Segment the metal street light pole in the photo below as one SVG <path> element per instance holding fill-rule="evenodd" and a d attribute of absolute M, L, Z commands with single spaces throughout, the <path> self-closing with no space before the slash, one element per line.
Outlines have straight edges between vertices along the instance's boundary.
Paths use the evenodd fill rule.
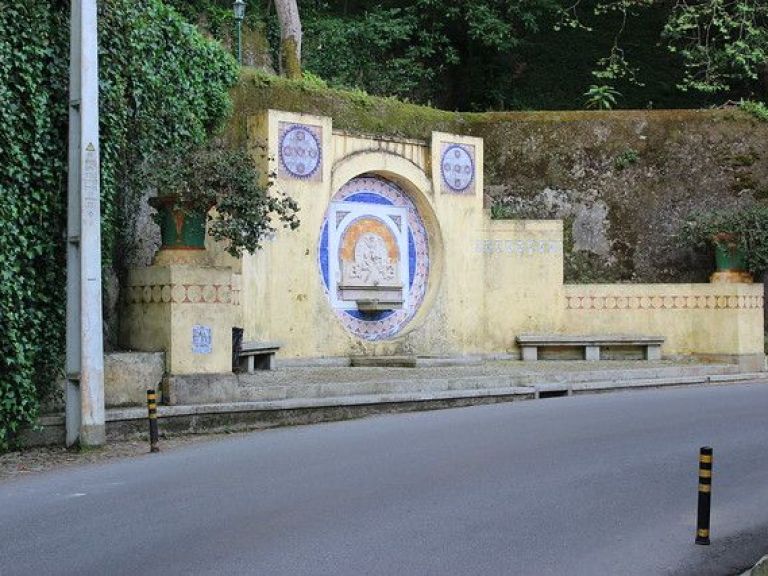
<path fill-rule="evenodd" d="M 97 11 L 97 0 L 72 0 L 71 7 L 68 213 L 67 236 L 67 298 L 66 361 L 67 384 L 66 399 L 66 445 L 98 446 L 105 443 L 105 430 L 103 346 L 101 280 L 100 189 Z"/>
<path fill-rule="evenodd" d="M 233 7 L 234 17 L 236 22 L 237 32 L 237 60 L 239 64 L 242 64 L 242 24 L 244 17 L 246 4 L 244 0 L 235 0 Z"/>

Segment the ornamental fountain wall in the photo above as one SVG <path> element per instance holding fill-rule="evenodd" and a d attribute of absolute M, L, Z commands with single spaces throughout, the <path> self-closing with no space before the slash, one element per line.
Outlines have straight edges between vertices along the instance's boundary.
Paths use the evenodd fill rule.
<path fill-rule="evenodd" d="M 279 363 L 315 362 L 359 355 L 474 355 L 519 357 L 515 336 L 532 332 L 587 334 L 608 333 L 661 335 L 667 338 L 661 352 L 666 356 L 701 355 L 740 362 L 745 368 L 763 369 L 763 299 L 762 284 L 563 285 L 562 221 L 554 220 L 492 220 L 483 206 L 483 140 L 433 131 L 430 141 L 391 139 L 334 131 L 331 118 L 269 110 L 248 119 L 248 146 L 261 170 L 276 174 L 276 186 L 299 202 L 301 225 L 297 231 L 279 230 L 258 253 L 235 262 L 211 245 L 211 269 L 220 270 L 221 282 L 213 288 L 239 297 L 173 301 L 174 286 L 155 288 L 146 272 L 131 273 L 124 342 L 134 349 L 164 349 L 178 362 L 167 367 L 170 373 L 227 371 L 226 356 L 231 351 L 230 324 L 245 328 L 245 339 L 280 343 Z M 174 344 L 146 336 L 149 318 L 160 319 L 160 308 L 176 305 L 179 317 L 164 323 L 179 326 Z M 202 348 L 195 344 L 206 327 L 210 343 Z M 225 306 L 212 315 L 203 312 L 213 306 Z M 164 289 L 172 300 L 162 303 Z"/>
<path fill-rule="evenodd" d="M 248 140 L 261 167 L 277 173 L 277 186 L 299 200 L 302 224 L 298 232 L 280 231 L 262 252 L 243 260 L 243 320 L 247 339 L 281 341 L 281 358 L 346 357 L 357 354 L 389 355 L 518 354 L 514 337 L 523 332 L 607 333 L 640 333 L 665 335 L 665 355 L 709 354 L 748 357 L 762 354 L 762 286 L 741 284 L 619 285 L 563 285 L 562 222 L 493 220 L 483 208 L 483 142 L 479 139 L 434 132 L 430 141 L 392 140 L 333 131 L 331 118 L 270 111 L 249 119 Z M 379 236 L 387 247 L 386 257 L 398 270 L 404 293 L 402 309 L 361 312 L 354 293 L 344 290 L 343 266 L 355 265 L 352 244 L 367 232 Z"/>

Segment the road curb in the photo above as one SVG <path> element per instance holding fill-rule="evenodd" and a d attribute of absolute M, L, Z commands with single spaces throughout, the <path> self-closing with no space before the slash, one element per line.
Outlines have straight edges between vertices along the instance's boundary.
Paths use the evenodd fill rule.
<path fill-rule="evenodd" d="M 553 381 L 544 381 L 523 386 L 515 386 L 429 391 L 417 391 L 273 400 L 166 406 L 158 406 L 162 432 L 174 434 L 245 430 L 352 419 L 378 414 L 443 409 L 447 408 L 585 394 L 684 386 L 721 385 L 744 382 L 768 382 L 768 373 L 735 373 L 621 380 L 570 381 L 561 374 L 549 375 Z M 145 408 L 117 408 L 106 410 L 107 433 L 111 439 L 119 439 L 145 434 L 147 413 Z M 44 416 L 40 420 L 40 429 L 24 431 L 21 444 L 28 447 L 63 443 L 64 417 L 60 414 Z"/>
<path fill-rule="evenodd" d="M 768 576 L 768 554 L 759 560 L 753 567 L 739 576 Z"/>

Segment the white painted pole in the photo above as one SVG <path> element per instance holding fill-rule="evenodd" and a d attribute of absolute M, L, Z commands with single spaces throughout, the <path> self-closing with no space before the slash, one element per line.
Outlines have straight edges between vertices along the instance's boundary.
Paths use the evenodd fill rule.
<path fill-rule="evenodd" d="M 103 369 L 103 343 L 101 281 L 100 186 L 97 19 L 97 0 L 72 0 L 71 25 L 69 160 L 69 190 L 67 256 L 67 406 L 66 411 L 67 445 L 97 446 L 105 443 L 105 423 Z"/>

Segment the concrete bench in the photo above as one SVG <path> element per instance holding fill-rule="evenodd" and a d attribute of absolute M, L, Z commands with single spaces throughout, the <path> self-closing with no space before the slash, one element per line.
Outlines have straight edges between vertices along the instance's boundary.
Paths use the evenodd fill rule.
<path fill-rule="evenodd" d="M 533 361 L 538 360 L 538 349 L 546 347 L 584 347 L 584 359 L 590 361 L 596 361 L 601 359 L 600 347 L 643 347 L 645 360 L 661 360 L 661 347 L 665 337 L 657 336 L 627 335 L 588 335 L 534 334 L 524 334 L 515 338 L 522 351 L 522 361 Z"/>
<path fill-rule="evenodd" d="M 280 348 L 279 344 L 251 341 L 249 342 L 243 342 L 241 348 L 239 355 L 239 360 L 240 370 L 252 373 L 256 370 L 270 370 L 274 369 L 274 360 L 275 354 Z"/>

